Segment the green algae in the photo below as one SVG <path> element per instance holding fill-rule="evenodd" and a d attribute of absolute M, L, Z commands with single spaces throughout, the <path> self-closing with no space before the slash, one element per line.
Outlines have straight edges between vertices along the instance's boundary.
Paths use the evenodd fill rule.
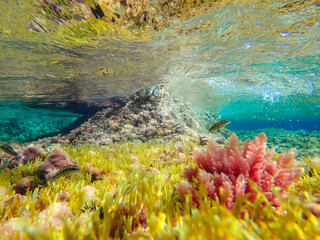
<path fill-rule="evenodd" d="M 200 190 L 200 208 L 194 208 L 189 194 L 184 200 L 175 189 L 175 184 L 183 179 L 179 176 L 187 166 L 194 164 L 191 153 L 197 144 L 189 142 L 172 142 L 166 143 L 155 142 L 149 143 L 135 142 L 119 143 L 102 147 L 86 145 L 78 148 L 69 146 L 63 148 L 77 161 L 81 172 L 70 177 L 62 177 L 53 182 L 46 185 L 39 185 L 32 191 L 28 191 L 25 196 L 14 194 L 13 186 L 20 179 L 27 176 L 33 176 L 40 160 L 0 173 L 0 202 L 0 220 L 3 232 L 10 233 L 9 229 L 10 221 L 15 222 L 16 230 L 5 237 L 23 239 L 107 239 L 111 236 L 117 239 L 205 239 L 213 238 L 224 239 L 286 239 L 294 237 L 298 239 L 310 239 L 320 234 L 318 219 L 305 207 L 303 202 L 298 196 L 300 192 L 318 193 L 312 190 L 314 186 L 308 187 L 308 183 L 303 178 L 297 184 L 289 189 L 289 197 L 279 197 L 283 204 L 280 209 L 275 209 L 266 199 L 263 193 L 257 189 L 258 195 L 256 203 L 247 202 L 247 196 L 240 197 L 236 202 L 233 211 L 229 210 L 223 206 L 223 200 L 217 201 L 208 198 L 204 189 Z M 105 173 L 102 179 L 92 182 L 90 172 L 86 171 L 89 162 L 96 167 L 104 169 Z M 55 212 L 59 207 L 62 214 L 71 210 L 73 217 L 56 218 Z M 94 203 L 98 208 L 83 212 L 84 205 Z M 70 194 L 69 200 L 65 201 L 60 198 L 63 192 Z M 92 198 L 88 192 L 88 185 L 96 189 Z M 317 181 L 320 175 L 314 174 L 308 178 Z M 104 218 L 100 218 L 100 206 L 104 212 Z"/>

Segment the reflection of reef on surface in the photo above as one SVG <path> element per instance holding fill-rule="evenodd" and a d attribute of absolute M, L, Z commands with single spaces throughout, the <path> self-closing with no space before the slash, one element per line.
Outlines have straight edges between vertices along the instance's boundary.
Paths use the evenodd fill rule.
<path fill-rule="evenodd" d="M 211 7 L 215 1 L 182 1 L 168 0 L 156 1 L 146 0 L 132 1 L 126 0 L 122 1 L 108 0 L 60 1 L 52 0 L 39 0 L 35 5 L 44 17 L 52 22 L 59 24 L 68 21 L 74 21 L 78 22 L 89 21 L 93 18 L 99 19 L 115 26 L 119 26 L 126 29 L 137 28 L 149 28 L 153 30 L 159 30 L 169 25 L 172 18 L 176 18 L 187 19 L 202 11 L 202 12 Z M 38 18 L 33 20 L 28 24 L 28 29 L 40 32 L 49 32 L 50 30 L 40 24 L 45 23 Z"/>

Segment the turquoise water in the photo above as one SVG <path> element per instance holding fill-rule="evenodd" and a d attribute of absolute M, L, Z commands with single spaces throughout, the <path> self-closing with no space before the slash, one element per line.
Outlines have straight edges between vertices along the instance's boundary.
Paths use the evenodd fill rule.
<path fill-rule="evenodd" d="M 231 130 L 248 130 L 268 128 L 272 127 L 275 128 L 281 128 L 287 130 L 296 130 L 300 129 L 309 130 L 320 130 L 320 107 L 319 103 L 308 102 L 304 101 L 297 101 L 291 97 L 287 97 L 286 99 L 280 99 L 274 102 L 260 100 L 256 99 L 255 101 L 237 100 L 225 105 L 222 105 L 220 113 L 222 118 L 232 120 L 232 125 L 228 128 Z"/>
<path fill-rule="evenodd" d="M 31 107 L 26 104 L 19 102 L 0 102 L 0 141 L 30 141 L 35 140 L 41 136 L 41 137 L 53 135 L 59 133 L 62 129 L 66 128 L 76 121 L 82 115 L 63 110 L 39 108 Z"/>
<path fill-rule="evenodd" d="M 292 7 L 285 7 L 286 2 L 277 1 L 273 2 L 240 3 L 209 10 L 204 14 L 185 21 L 172 20 L 172 26 L 160 33 L 154 33 L 154 40 L 142 42 L 125 39 L 104 38 L 96 40 L 95 44 L 82 44 L 75 46 L 60 43 L 47 38 L 45 34 L 40 34 L 38 43 L 7 38 L 4 34 L 0 34 L 0 53 L 3 60 L 0 64 L 0 141 L 25 141 L 49 134 L 53 134 L 73 123 L 81 116 L 79 111 L 74 109 L 74 105 L 101 106 L 108 97 L 165 82 L 171 94 L 193 105 L 198 112 L 220 113 L 222 119 L 229 119 L 232 123 L 226 127 L 232 130 L 249 130 L 269 128 L 276 128 L 290 130 L 320 130 L 320 23 L 319 6 L 315 4 L 308 4 Z"/>

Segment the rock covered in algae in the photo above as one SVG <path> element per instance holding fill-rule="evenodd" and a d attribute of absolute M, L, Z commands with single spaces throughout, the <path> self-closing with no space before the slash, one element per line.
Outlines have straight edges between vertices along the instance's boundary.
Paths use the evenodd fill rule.
<path fill-rule="evenodd" d="M 71 219 L 73 218 L 73 214 L 70 207 L 69 208 L 65 202 L 59 202 L 52 204 L 49 208 L 39 213 L 38 220 L 41 225 L 42 229 L 49 229 L 50 227 L 59 228 L 63 225 L 65 219 Z"/>
<path fill-rule="evenodd" d="M 19 160 L 22 164 L 26 164 L 28 162 L 34 162 L 36 158 L 39 158 L 43 160 L 46 155 L 46 153 L 44 149 L 35 145 L 32 144 L 28 146 L 21 151 L 18 156 Z"/>
<path fill-rule="evenodd" d="M 24 165 L 28 163 L 28 162 L 32 162 L 33 163 L 37 159 L 43 160 L 45 158 L 46 154 L 45 150 L 41 147 L 34 144 L 31 144 L 26 147 L 19 148 L 21 147 L 17 146 L 14 146 L 14 148 L 10 147 L 15 155 L 13 156 L 7 153 L 8 152 L 3 152 L 0 156 L 1 159 L 8 159 L 8 169 L 11 169 L 15 167 L 19 164 L 23 164 Z M 16 147 L 18 147 L 17 151 Z"/>
<path fill-rule="evenodd" d="M 19 180 L 14 187 L 15 192 L 19 194 L 24 195 L 26 194 L 28 190 L 34 190 L 35 186 L 35 184 L 32 178 L 30 177 L 26 177 Z"/>
<path fill-rule="evenodd" d="M 97 189 L 89 185 L 88 185 L 84 187 L 83 186 L 83 190 L 85 194 L 85 197 L 86 201 L 91 202 L 89 201 L 94 201 L 98 200 L 98 199 L 96 195 L 98 191 Z"/>
<path fill-rule="evenodd" d="M 163 85 L 159 85 L 152 87 L 143 89 L 127 97 L 120 101 L 114 101 L 105 109 L 96 113 L 93 117 L 79 127 L 73 130 L 67 135 L 54 137 L 40 140 L 39 142 L 47 144 L 54 143 L 60 143 L 76 145 L 88 143 L 102 145 L 109 145 L 115 142 L 124 141 L 137 140 L 146 141 L 154 139 L 161 139 L 165 140 L 174 139 L 182 139 L 185 137 L 198 138 L 199 132 L 203 132 L 204 130 L 199 123 L 191 106 L 173 99 L 165 89 Z"/>
<path fill-rule="evenodd" d="M 43 179 L 49 180 L 50 181 L 54 179 L 57 175 L 58 174 L 65 169 L 75 167 L 73 168 L 78 168 L 78 165 L 76 161 L 71 159 L 68 153 L 63 150 L 59 148 L 54 148 L 50 154 L 48 156 L 45 161 L 41 163 L 38 167 L 38 176 Z"/>
<path fill-rule="evenodd" d="M 106 173 L 104 169 L 96 167 L 91 163 L 89 163 L 88 162 L 87 167 L 85 170 L 91 175 L 91 181 L 93 182 L 97 180 L 101 180 Z"/>

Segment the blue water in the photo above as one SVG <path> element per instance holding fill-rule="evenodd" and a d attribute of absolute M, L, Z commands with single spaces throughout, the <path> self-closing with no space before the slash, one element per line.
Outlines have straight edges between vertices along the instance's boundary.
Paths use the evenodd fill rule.
<path fill-rule="evenodd" d="M 232 122 L 226 127 L 232 131 L 243 130 L 247 131 L 258 130 L 264 131 L 264 129 L 269 128 L 274 128 L 288 130 L 293 130 L 293 131 L 302 129 L 308 131 L 317 130 L 315 131 L 320 131 L 320 119 L 316 119 L 312 120 L 308 119 L 302 119 L 275 121 L 266 121 L 244 120 L 240 120 L 229 118 Z"/>
<path fill-rule="evenodd" d="M 288 130 L 297 130 L 301 129 L 308 130 L 320 130 L 320 104 L 316 102 L 307 102 L 303 101 L 299 102 L 291 98 L 281 98 L 276 101 L 263 101 L 263 99 L 252 101 L 238 100 L 232 101 L 227 104 L 222 104 L 220 112 L 221 115 L 221 119 L 227 119 L 233 122 L 227 127 L 231 130 L 252 130 L 268 128 L 278 128 Z"/>

